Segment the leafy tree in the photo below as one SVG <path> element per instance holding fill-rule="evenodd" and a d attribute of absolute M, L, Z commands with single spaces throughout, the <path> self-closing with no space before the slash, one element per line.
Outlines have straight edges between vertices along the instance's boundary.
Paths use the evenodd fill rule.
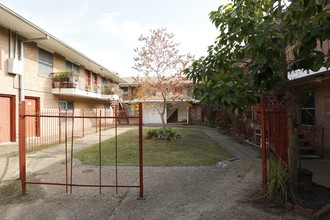
<path fill-rule="evenodd" d="M 168 102 L 174 102 L 186 98 L 186 87 L 189 82 L 186 77 L 182 75 L 183 69 L 187 68 L 191 60 L 191 56 L 189 54 L 185 55 L 179 55 L 178 44 L 173 42 L 174 34 L 166 32 L 166 29 L 156 29 L 154 30 L 150 30 L 151 34 L 150 36 L 145 36 L 141 35 L 138 40 L 144 43 L 143 47 L 134 49 L 138 56 L 134 58 L 135 62 L 134 69 L 135 69 L 144 74 L 144 77 L 136 77 L 135 80 L 139 85 L 137 93 L 137 99 L 141 99 L 145 101 L 146 99 L 153 100 L 162 100 L 160 108 L 153 106 L 160 116 L 164 135 L 166 131 L 165 122 L 165 114 Z M 149 103 L 150 106 L 153 102 L 143 102 L 147 105 Z"/>
<path fill-rule="evenodd" d="M 236 108 L 243 108 L 247 105 L 257 101 L 257 96 L 279 87 L 284 88 L 288 110 L 289 163 L 291 180 L 296 184 L 297 156 L 297 147 L 294 140 L 293 125 L 293 111 L 290 107 L 293 99 L 290 89 L 286 86 L 288 72 L 298 69 L 309 70 L 319 70 L 321 66 L 330 67 L 329 55 L 330 51 L 323 51 L 317 47 L 330 38 L 330 4 L 325 0 L 293 0 L 288 6 L 282 0 L 234 0 L 230 3 L 220 6 L 218 10 L 210 12 L 210 19 L 219 30 L 220 34 L 213 45 L 209 47 L 207 56 L 194 61 L 191 69 L 184 70 L 188 75 L 198 86 L 197 93 L 203 92 L 202 100 Z"/>

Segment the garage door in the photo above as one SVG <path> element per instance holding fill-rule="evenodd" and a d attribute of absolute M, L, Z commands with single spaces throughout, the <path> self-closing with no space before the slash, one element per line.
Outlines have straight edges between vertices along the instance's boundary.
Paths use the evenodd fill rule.
<path fill-rule="evenodd" d="M 160 104 L 156 103 L 152 104 L 154 105 L 148 105 L 144 104 L 143 107 L 143 124 L 149 124 L 158 123 L 156 124 L 162 123 L 161 120 L 160 116 L 157 110 L 161 110 L 161 108 Z"/>
<path fill-rule="evenodd" d="M 10 98 L 4 97 L 0 97 L 0 143 L 7 142 L 11 141 L 10 140 L 10 118 Z"/>

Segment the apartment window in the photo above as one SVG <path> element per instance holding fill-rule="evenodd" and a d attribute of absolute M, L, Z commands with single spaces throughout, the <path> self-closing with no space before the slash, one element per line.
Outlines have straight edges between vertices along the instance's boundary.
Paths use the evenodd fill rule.
<path fill-rule="evenodd" d="M 315 125 L 315 102 L 314 93 L 309 96 L 308 97 L 302 104 L 301 111 L 301 123 L 305 125 Z"/>
<path fill-rule="evenodd" d="M 69 61 L 66 61 L 66 71 L 71 72 L 76 72 L 78 75 L 80 72 L 80 67 L 77 65 Z"/>
<path fill-rule="evenodd" d="M 39 51 L 38 68 L 38 74 L 40 75 L 49 77 L 53 70 L 53 54 L 47 51 L 40 48 L 39 47 Z"/>
<path fill-rule="evenodd" d="M 107 78 L 103 77 L 101 77 L 102 86 L 103 85 L 110 83 L 109 82 L 109 80 Z"/>
<path fill-rule="evenodd" d="M 61 111 L 60 114 L 62 116 L 72 116 L 73 114 L 74 106 L 74 102 L 70 101 L 65 101 L 61 100 L 60 102 L 59 100 L 59 106 Z M 65 118 L 62 118 L 62 121 L 65 121 Z M 68 120 L 71 120 L 69 117 Z"/>
<path fill-rule="evenodd" d="M 124 94 L 128 94 L 128 87 L 121 87 L 121 89 L 122 89 Z"/>

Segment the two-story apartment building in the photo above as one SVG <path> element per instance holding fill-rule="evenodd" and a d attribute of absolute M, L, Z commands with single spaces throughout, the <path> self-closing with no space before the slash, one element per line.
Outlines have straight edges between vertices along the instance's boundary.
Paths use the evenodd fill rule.
<path fill-rule="evenodd" d="M 200 107 L 199 102 L 192 98 L 192 82 L 189 80 L 181 80 L 180 82 L 185 91 L 181 91 L 179 96 L 175 98 L 171 97 L 171 95 L 168 96 L 164 118 L 165 123 L 180 123 L 189 124 L 193 122 L 191 121 L 201 120 L 201 111 Z M 139 102 L 143 102 L 143 124 L 158 124 L 162 123 L 159 112 L 162 110 L 163 103 L 163 99 L 161 95 L 157 94 L 149 96 L 144 99 L 135 96 L 139 88 L 139 84 L 134 77 L 124 77 L 126 82 L 118 84 L 123 91 L 123 102 L 126 103 L 126 111 L 128 115 L 133 114 L 134 108 L 129 107 L 130 103 Z M 143 81 L 145 77 L 138 77 Z"/>
<path fill-rule="evenodd" d="M 96 109 L 104 109 L 112 113 L 111 100 L 119 100 L 120 90 L 118 84 L 126 81 L 115 73 L 102 66 L 91 59 L 32 23 L 13 11 L 0 4 L 0 143 L 13 142 L 17 142 L 18 128 L 18 104 L 25 100 L 27 110 L 33 112 L 40 112 L 53 109 L 60 111 L 92 111 Z M 40 133 L 40 123 L 36 122 L 32 122 L 32 134 Z"/>

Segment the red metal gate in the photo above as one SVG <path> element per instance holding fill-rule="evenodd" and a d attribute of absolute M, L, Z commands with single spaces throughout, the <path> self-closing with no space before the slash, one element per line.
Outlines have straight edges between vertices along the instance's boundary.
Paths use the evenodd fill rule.
<path fill-rule="evenodd" d="M 30 113 L 26 111 L 26 105 L 24 100 L 19 106 L 19 160 L 20 176 L 22 187 L 22 193 L 26 194 L 26 184 L 33 184 L 57 185 L 66 187 L 66 193 L 70 188 L 70 193 L 72 193 L 72 187 L 98 187 L 100 192 L 102 188 L 116 188 L 116 193 L 118 188 L 139 188 L 139 197 L 143 198 L 144 195 L 143 190 L 143 141 L 142 137 L 143 133 L 142 128 L 142 103 L 139 104 L 138 116 L 131 116 L 129 117 L 125 116 L 125 119 L 130 118 L 137 118 L 139 122 L 138 125 L 138 158 L 139 180 L 139 185 L 133 185 L 119 184 L 118 179 L 119 175 L 118 168 L 119 167 L 117 158 L 118 158 L 117 150 L 119 146 L 117 140 L 118 132 L 117 132 L 119 121 L 123 117 L 119 115 L 117 108 L 114 108 L 114 116 L 104 113 L 104 114 L 96 112 L 94 115 L 89 115 L 83 114 L 79 116 L 74 115 L 74 113 L 69 114 L 58 111 L 58 114 L 42 114 L 38 112 Z M 65 181 L 61 183 L 55 182 L 41 182 L 27 181 L 26 168 L 27 167 L 26 160 L 26 153 L 27 147 L 31 141 L 27 136 L 26 123 L 29 120 L 44 121 L 40 119 L 46 119 L 45 122 L 49 124 L 52 119 L 55 121 L 60 122 L 58 128 L 60 129 L 47 129 L 47 133 L 40 132 L 40 136 L 45 135 L 48 144 L 48 140 L 52 140 L 54 139 L 47 136 L 58 137 L 57 142 L 58 143 L 64 142 L 65 160 Z M 95 122 L 96 131 L 99 136 L 98 140 L 99 150 L 99 162 L 98 167 L 99 173 L 98 184 L 73 183 L 73 157 L 74 147 L 73 142 L 75 131 L 75 121 L 81 119 L 83 126 L 85 119 Z M 113 121 L 113 125 L 115 141 L 115 184 L 104 184 L 102 178 L 102 164 L 101 162 L 102 154 L 101 141 L 102 125 L 105 125 L 105 130 L 107 126 L 105 120 Z M 64 137 L 60 134 L 64 129 Z M 50 135 L 51 131 L 55 132 L 55 135 Z M 42 137 L 36 137 L 36 139 L 42 139 Z M 40 125 L 42 129 L 44 125 Z M 67 130 L 69 126 L 71 130 Z M 62 119 L 64 122 L 60 123 Z"/>
<path fill-rule="evenodd" d="M 264 97 L 261 97 L 260 102 L 260 110 L 259 108 L 261 119 L 261 134 L 262 156 L 262 178 L 263 192 L 266 192 L 267 172 L 267 155 L 273 154 L 277 158 L 278 158 L 286 168 L 288 165 L 288 143 L 287 120 L 287 110 L 285 105 L 280 102 L 276 102 L 276 104 L 266 102 Z"/>

